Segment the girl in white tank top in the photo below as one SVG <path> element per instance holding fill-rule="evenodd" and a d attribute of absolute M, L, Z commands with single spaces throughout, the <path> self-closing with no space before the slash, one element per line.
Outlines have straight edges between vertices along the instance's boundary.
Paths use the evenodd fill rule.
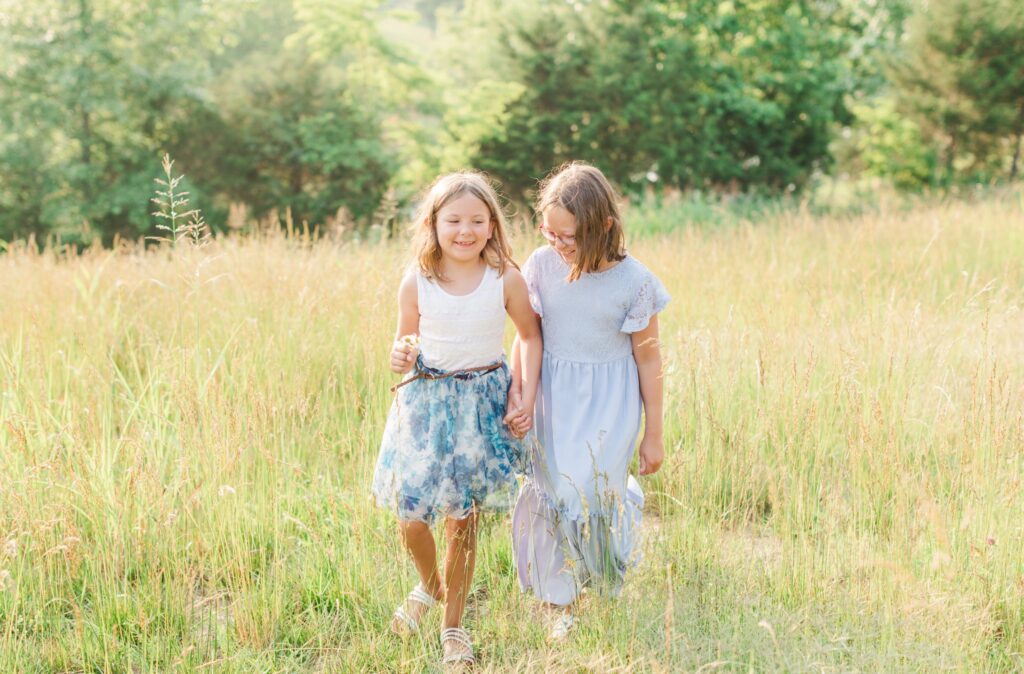
<path fill-rule="evenodd" d="M 512 262 L 497 196 L 482 174 L 466 172 L 441 177 L 430 190 L 416 218 L 419 240 L 417 266 L 404 276 L 400 288 L 398 330 L 390 361 L 394 372 L 411 374 L 393 389 L 396 393 L 386 424 L 372 486 L 377 503 L 397 513 L 403 541 L 415 563 L 421 581 L 395 611 L 391 630 L 403 634 L 418 630 L 420 619 L 439 600 L 446 602 L 441 637 L 445 663 L 474 662 L 471 638 L 460 625 L 467 592 L 471 585 L 475 556 L 476 525 L 479 512 L 504 512 L 513 506 L 518 485 L 514 474 L 523 472 L 524 448 L 503 421 L 510 408 L 520 415 L 534 408 L 542 351 L 539 323 L 530 306 L 525 280 Z M 513 319 L 523 345 L 522 399 L 508 400 L 511 378 L 502 352 L 506 313 Z M 439 571 L 431 525 L 444 519 L 448 542 L 443 583 Z"/>
<path fill-rule="evenodd" d="M 504 280 L 494 268 L 485 265 L 483 276 L 477 288 L 466 295 L 452 295 L 435 282 L 425 277 L 422 272 L 416 272 L 417 298 L 420 317 L 419 348 L 423 364 L 430 368 L 449 371 L 479 367 L 500 362 L 503 356 L 503 342 L 506 317 L 504 287 Z"/>

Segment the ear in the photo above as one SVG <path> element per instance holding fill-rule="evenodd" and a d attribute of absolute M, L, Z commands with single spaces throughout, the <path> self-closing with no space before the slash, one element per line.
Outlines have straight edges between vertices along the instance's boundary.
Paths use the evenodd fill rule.
<path fill-rule="evenodd" d="M 488 240 L 491 239 L 495 231 L 497 224 L 497 220 L 492 217 L 490 221 L 490 225 L 487 237 Z"/>
<path fill-rule="evenodd" d="M 613 217 L 608 215 L 605 226 L 605 231 L 608 232 L 612 228 L 613 224 Z"/>

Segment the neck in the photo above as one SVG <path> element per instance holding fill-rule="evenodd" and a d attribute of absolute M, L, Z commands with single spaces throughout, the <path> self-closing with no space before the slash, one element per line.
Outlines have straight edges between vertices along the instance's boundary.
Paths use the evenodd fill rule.
<path fill-rule="evenodd" d="M 455 260 L 445 256 L 441 261 L 442 274 L 449 277 L 456 275 L 478 271 L 485 263 L 484 259 L 481 257 L 468 261 L 463 261 Z"/>

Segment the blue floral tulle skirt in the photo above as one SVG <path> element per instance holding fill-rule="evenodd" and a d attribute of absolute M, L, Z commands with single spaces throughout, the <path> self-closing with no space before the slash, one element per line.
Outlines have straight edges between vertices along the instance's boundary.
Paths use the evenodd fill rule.
<path fill-rule="evenodd" d="M 524 451 L 522 443 L 513 436 L 504 422 L 510 378 L 508 367 L 503 361 L 498 369 L 488 372 L 463 373 L 441 379 L 418 379 L 398 389 L 387 420 L 372 485 L 372 492 L 378 504 L 395 512 L 399 519 L 420 521 L 432 524 L 440 517 L 464 518 L 474 511 L 507 511 L 514 505 L 518 487 L 516 474 L 523 472 Z M 437 376 L 446 373 L 425 366 L 419 358 L 415 371 Z"/>

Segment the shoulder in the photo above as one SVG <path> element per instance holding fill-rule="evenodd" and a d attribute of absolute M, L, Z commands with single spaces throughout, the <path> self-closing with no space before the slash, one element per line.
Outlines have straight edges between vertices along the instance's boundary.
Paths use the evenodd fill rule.
<path fill-rule="evenodd" d="M 623 267 L 622 272 L 632 283 L 641 284 L 650 280 L 657 280 L 649 268 L 631 254 L 627 254 L 620 264 Z"/>
<path fill-rule="evenodd" d="M 529 275 L 539 273 L 540 271 L 549 267 L 553 258 L 558 253 L 550 246 L 542 246 L 534 250 L 523 265 L 523 271 Z"/>
<path fill-rule="evenodd" d="M 629 255 L 623 262 L 630 264 L 625 270 L 625 285 L 629 287 L 633 304 L 646 307 L 645 311 L 652 315 L 662 310 L 672 298 L 664 285 L 652 271 L 642 263 Z"/>
<path fill-rule="evenodd" d="M 513 265 L 510 264 L 505 267 L 504 271 L 501 275 L 503 285 L 506 292 L 508 291 L 526 287 L 526 282 L 523 273 Z"/>
<path fill-rule="evenodd" d="M 543 245 L 534 250 L 529 257 L 527 261 L 533 260 L 537 262 L 545 262 L 557 255 L 555 249 L 549 245 Z"/>
<path fill-rule="evenodd" d="M 411 301 L 415 302 L 417 300 L 419 272 L 415 267 L 409 267 L 404 274 L 401 280 L 398 293 L 399 301 Z"/>

